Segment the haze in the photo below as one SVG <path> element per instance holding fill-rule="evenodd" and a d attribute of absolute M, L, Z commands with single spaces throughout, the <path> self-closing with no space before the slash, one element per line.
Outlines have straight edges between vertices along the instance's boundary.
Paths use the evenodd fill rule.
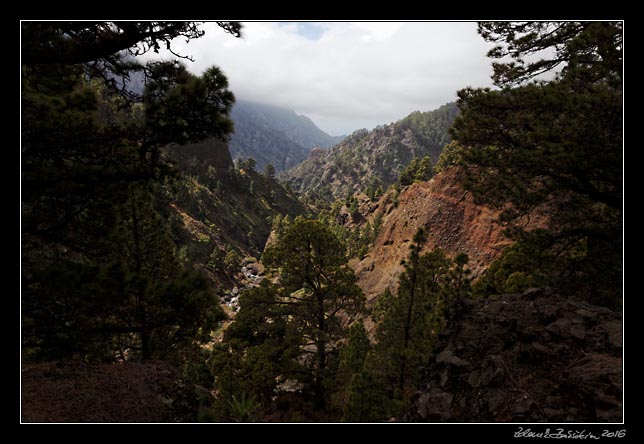
<path fill-rule="evenodd" d="M 193 57 L 196 61 L 187 63 L 191 72 L 198 74 L 211 65 L 217 65 L 224 71 L 237 98 L 287 107 L 307 116 L 330 135 L 348 134 L 359 128 L 371 129 L 377 125 L 393 122 L 416 110 L 429 111 L 456 99 L 456 91 L 467 86 L 478 87 L 491 86 L 491 61 L 485 55 L 492 45 L 486 42 L 476 33 L 476 22 L 243 22 L 243 38 L 237 39 L 225 33 L 213 23 L 204 24 L 205 36 L 188 44 L 178 39 L 172 44 L 176 51 Z"/>

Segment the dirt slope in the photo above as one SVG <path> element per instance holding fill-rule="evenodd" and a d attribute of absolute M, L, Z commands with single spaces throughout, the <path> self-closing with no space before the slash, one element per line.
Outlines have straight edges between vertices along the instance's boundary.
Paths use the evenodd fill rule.
<path fill-rule="evenodd" d="M 87 365 L 83 364 L 44 363 L 24 365 L 22 369 L 22 382 L 21 417 L 23 422 L 195 422 L 198 405 L 196 387 L 183 381 L 179 371 L 168 364 L 159 362 Z"/>

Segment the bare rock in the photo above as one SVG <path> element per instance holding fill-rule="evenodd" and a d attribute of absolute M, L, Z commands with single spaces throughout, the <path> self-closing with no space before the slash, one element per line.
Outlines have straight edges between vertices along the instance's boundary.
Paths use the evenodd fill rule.
<path fill-rule="evenodd" d="M 428 389 L 417 394 L 412 408 L 399 419 L 406 421 L 493 422 L 622 422 L 623 375 L 622 370 L 622 326 L 621 313 L 568 298 L 549 291 L 531 290 L 529 294 L 502 295 L 497 299 L 465 300 L 461 306 L 462 310 L 435 343 L 436 356 L 429 366 L 424 384 Z"/>
<path fill-rule="evenodd" d="M 453 394 L 436 389 L 434 389 L 429 392 L 422 395 L 420 397 L 416 402 L 416 408 L 419 416 L 424 419 L 441 418 L 439 419 L 447 420 L 451 418 L 451 405 L 454 398 Z"/>
<path fill-rule="evenodd" d="M 436 362 L 440 363 L 444 363 L 458 367 L 466 367 L 470 365 L 469 362 L 456 356 L 449 350 L 445 350 L 438 354 L 436 358 Z"/>

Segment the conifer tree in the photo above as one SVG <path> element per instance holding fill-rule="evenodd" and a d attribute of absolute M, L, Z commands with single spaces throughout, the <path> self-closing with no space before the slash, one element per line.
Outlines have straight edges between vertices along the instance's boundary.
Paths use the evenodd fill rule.
<path fill-rule="evenodd" d="M 380 368 L 388 383 L 391 398 L 405 403 L 417 387 L 437 334 L 444 328 L 457 299 L 466 296 L 469 290 L 465 266 L 468 258 L 460 254 L 453 263 L 438 248 L 421 256 L 420 252 L 426 240 L 426 234 L 421 227 L 414 236 L 408 259 L 404 262 L 405 270 L 399 278 L 398 294 L 394 296 L 388 289 L 380 298 L 374 310 L 375 319 L 379 322 L 376 333 L 377 345 L 375 349 Z"/>
<path fill-rule="evenodd" d="M 461 114 L 453 126 L 453 137 L 463 147 L 458 154 L 465 169 L 464 183 L 477 200 L 505 210 L 500 221 L 508 225 L 508 233 L 521 242 L 544 248 L 543 254 L 555 256 L 558 264 L 547 274 L 545 283 L 564 289 L 568 294 L 585 297 L 595 302 L 615 306 L 621 298 L 622 204 L 622 113 L 623 93 L 622 84 L 623 28 L 620 22 L 481 22 L 478 31 L 486 40 L 498 44 L 487 55 L 500 61 L 494 63 L 494 80 L 501 90 L 465 89 L 458 92 Z M 547 205 L 552 228 L 537 240 L 524 232 L 525 216 L 540 205 Z M 529 81 L 556 68 L 562 68 L 550 81 Z M 529 56 L 536 53 L 546 54 L 542 60 L 530 60 Z"/>
<path fill-rule="evenodd" d="M 362 320 L 359 320 L 350 327 L 347 341 L 340 350 L 340 356 L 339 367 L 337 376 L 340 383 L 348 381 L 354 373 L 358 373 L 362 371 L 367 353 L 371 350 L 371 343 L 368 337 Z"/>
<path fill-rule="evenodd" d="M 386 386 L 386 380 L 374 351 L 370 351 L 366 354 L 361 371 L 352 374 L 345 391 L 344 402 L 342 409 L 343 415 L 342 420 L 346 422 L 379 422 L 385 420 L 390 411 L 394 411 L 392 400 L 388 398 L 385 388 Z"/>
<path fill-rule="evenodd" d="M 122 359 L 172 358 L 182 360 L 207 339 L 223 315 L 210 288 L 188 263 L 180 264 L 168 230 L 169 222 L 159 215 L 167 204 L 159 190 L 161 183 L 176 175 L 172 167 L 157 156 L 160 145 L 226 134 L 231 128 L 227 114 L 233 98 L 227 87 L 225 77 L 214 67 L 201 77 L 193 76 L 178 62 L 151 62 L 145 66 L 127 57 L 157 49 L 162 44 L 170 49 L 173 37 L 197 38 L 204 34 L 199 25 L 192 22 L 23 22 L 22 27 L 22 120 L 23 310 L 25 355 L 37 359 L 77 358 L 107 361 Z M 124 88 L 133 73 L 143 73 L 149 84 L 144 98 Z M 239 34 L 240 24 L 220 22 L 225 31 Z"/>
<path fill-rule="evenodd" d="M 265 166 L 264 174 L 266 179 L 274 179 L 275 177 L 275 167 L 271 164 L 270 163 Z"/>
<path fill-rule="evenodd" d="M 334 369 L 329 366 L 333 360 L 337 361 L 337 350 L 340 340 L 346 336 L 346 328 L 340 316 L 345 316 L 351 319 L 363 311 L 364 299 L 362 292 L 355 282 L 355 276 L 347 264 L 344 247 L 328 228 L 315 220 L 306 220 L 300 217 L 291 225 L 274 246 L 269 247 L 264 254 L 264 261 L 268 266 L 280 271 L 280 292 L 291 318 L 291 322 L 297 325 L 306 341 L 305 345 L 314 349 L 312 362 L 310 362 L 316 407 L 322 408 L 326 405 L 329 385 L 333 380 Z"/>

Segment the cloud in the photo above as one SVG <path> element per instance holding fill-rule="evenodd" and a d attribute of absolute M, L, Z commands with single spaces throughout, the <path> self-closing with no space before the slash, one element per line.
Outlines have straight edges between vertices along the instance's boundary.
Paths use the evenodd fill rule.
<path fill-rule="evenodd" d="M 427 111 L 456 99 L 456 91 L 467 86 L 491 86 L 491 62 L 485 55 L 491 46 L 476 33 L 476 24 L 472 22 L 310 22 L 304 23 L 244 22 L 243 38 L 237 39 L 225 33 L 213 23 L 204 24 L 206 35 L 187 44 L 179 39 L 172 43 L 176 51 L 194 56 L 195 63 L 188 63 L 188 68 L 197 75 L 211 65 L 218 65 L 228 77 L 231 89 L 239 99 L 252 100 L 291 108 L 310 117 L 325 131 L 334 135 L 345 134 L 362 127 L 372 128 L 376 125 L 397 120 L 415 110 Z"/>

